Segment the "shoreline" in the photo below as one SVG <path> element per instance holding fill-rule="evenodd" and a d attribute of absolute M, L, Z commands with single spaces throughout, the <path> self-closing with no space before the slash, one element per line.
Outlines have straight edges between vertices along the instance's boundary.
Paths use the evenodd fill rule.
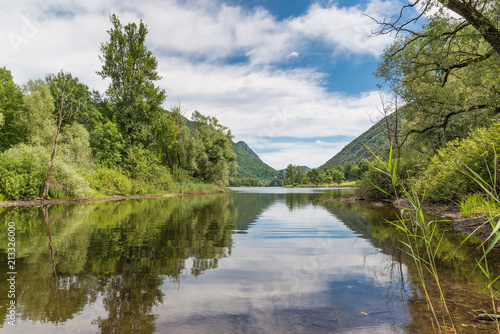
<path fill-rule="evenodd" d="M 449 205 L 429 203 L 423 203 L 422 208 L 423 212 L 446 219 L 439 221 L 449 226 L 455 230 L 475 236 L 485 241 L 490 236 L 493 231 L 491 225 L 487 222 L 489 217 L 481 217 L 483 216 L 465 218 L 461 215 L 459 206 L 450 204 Z M 410 202 L 407 198 L 402 198 L 398 200 L 388 200 L 395 208 L 402 210 L 403 209 L 414 210 Z"/>
<path fill-rule="evenodd" d="M 66 204 L 77 203 L 75 204 L 84 203 L 104 201 L 111 201 L 131 199 L 158 198 L 165 197 L 163 198 L 180 196 L 199 195 L 204 195 L 229 192 L 225 190 L 220 191 L 210 192 L 177 193 L 159 194 L 128 195 L 119 195 L 102 197 L 90 198 L 83 198 L 61 199 L 40 199 L 18 200 L 11 200 L 0 202 L 0 207 L 11 207 L 42 206 L 47 205 Z"/>

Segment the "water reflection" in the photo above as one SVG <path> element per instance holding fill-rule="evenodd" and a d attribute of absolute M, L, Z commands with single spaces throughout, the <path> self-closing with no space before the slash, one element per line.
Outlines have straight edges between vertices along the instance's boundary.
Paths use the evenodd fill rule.
<path fill-rule="evenodd" d="M 386 222 L 393 214 L 391 208 L 370 203 L 322 202 L 317 199 L 338 197 L 343 190 L 288 190 L 278 189 L 248 189 L 232 193 L 197 197 L 151 199 L 31 208 L 2 209 L 0 218 L 5 230 L 8 221 L 16 221 L 17 245 L 18 326 L 14 328 L 4 323 L 1 331 L 9 333 L 258 333 L 329 333 L 333 332 L 414 333 L 431 331 L 427 310 L 415 284 L 418 280 L 411 258 L 402 251 L 397 231 Z M 472 305 L 458 295 L 465 294 L 479 307 L 487 307 L 487 298 L 480 292 L 485 280 L 472 259 L 478 242 L 458 248 L 462 235 L 446 233 L 439 255 L 444 288 L 453 292 L 452 310 L 458 324 L 465 323 L 464 332 L 489 331 L 492 326 L 471 322 Z M 6 315 L 8 285 L 3 271 L 0 286 L 0 317 Z M 0 244 L 0 258 L 6 262 L 6 249 Z"/>

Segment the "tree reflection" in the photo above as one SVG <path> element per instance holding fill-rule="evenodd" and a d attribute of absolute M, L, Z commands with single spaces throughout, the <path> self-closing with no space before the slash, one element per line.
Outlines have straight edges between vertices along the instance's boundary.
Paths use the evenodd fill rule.
<path fill-rule="evenodd" d="M 156 317 L 152 309 L 163 300 L 162 286 L 166 277 L 179 285 L 182 273 L 189 269 L 193 275 L 201 275 L 207 270 L 216 268 L 220 260 L 231 255 L 232 237 L 238 213 L 230 196 L 203 196 L 198 197 L 140 200 L 33 208 L 9 209 L 0 214 L 0 222 L 16 221 L 17 233 L 17 283 L 19 287 L 17 301 L 22 319 L 60 324 L 72 318 L 86 306 L 100 300 L 107 312 L 107 316 L 96 317 L 93 322 L 98 325 L 102 333 L 154 333 Z M 186 259 L 191 259 L 192 267 L 186 269 Z M 5 248 L 0 256 L 5 257 Z M 2 300 L 5 306 L 8 300 Z"/>

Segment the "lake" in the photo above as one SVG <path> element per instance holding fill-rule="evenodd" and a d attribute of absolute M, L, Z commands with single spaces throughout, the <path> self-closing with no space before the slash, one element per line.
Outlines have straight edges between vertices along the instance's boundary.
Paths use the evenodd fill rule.
<path fill-rule="evenodd" d="M 394 209 L 381 203 L 327 201 L 351 190 L 329 189 L 240 188 L 224 194 L 100 202 L 24 208 L 0 208 L 0 222 L 3 230 L 0 251 L 3 266 L 0 287 L 0 314 L 5 320 L 0 326 L 0 333 L 429 333 L 433 328 L 412 259 L 402 250 L 401 235 L 387 220 L 395 220 Z M 442 237 L 437 259 L 443 290 L 457 331 L 461 333 L 490 333 L 496 330 L 495 324 L 475 320 L 476 315 L 484 310 L 491 311 L 491 299 L 486 290 L 487 280 L 474 261 L 480 257 L 479 240 L 473 239 L 460 247 L 465 235 L 443 227 L 436 232 Z M 9 274 L 7 233 L 15 222 L 15 275 Z M 9 325 L 9 303 L 14 300 L 16 307 L 15 326 Z M 430 297 L 438 306 L 439 302 L 435 286 L 429 282 Z M 15 277 L 15 299 L 9 296 L 11 276 Z M 499 273 L 498 263 L 490 262 L 492 273 Z"/>

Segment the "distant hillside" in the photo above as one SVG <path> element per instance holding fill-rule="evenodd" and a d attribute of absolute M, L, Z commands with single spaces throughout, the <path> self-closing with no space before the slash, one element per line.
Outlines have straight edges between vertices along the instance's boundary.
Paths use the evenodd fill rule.
<path fill-rule="evenodd" d="M 385 134 L 383 125 L 386 122 L 385 117 L 379 121 L 368 130 L 345 146 L 342 150 L 318 168 L 323 169 L 340 165 L 343 166 L 348 161 L 354 164 L 356 164 L 363 159 L 373 160 L 373 154 L 367 149 L 369 148 L 375 153 L 390 145 L 388 140 Z M 390 114 L 387 118 L 388 123 L 394 123 L 395 118 L 395 114 Z M 403 117 L 402 108 L 399 113 L 400 120 Z"/>
<path fill-rule="evenodd" d="M 268 181 L 273 180 L 275 175 L 281 178 L 281 174 L 263 162 L 260 158 L 244 141 L 240 141 L 237 143 L 232 143 L 234 152 L 237 156 L 236 161 L 238 165 L 238 169 L 235 177 L 244 178 L 256 178 L 262 181 Z M 186 119 L 186 126 L 194 133 L 194 122 L 182 116 Z M 267 184 L 270 182 L 265 182 L 263 183 Z"/>
<path fill-rule="evenodd" d="M 279 173 L 271 167 L 266 164 L 260 159 L 256 153 L 252 151 L 250 147 L 243 141 L 239 141 L 238 143 L 233 143 L 233 150 L 237 156 L 236 161 L 239 167 L 237 172 L 236 177 L 247 178 L 257 178 L 261 180 L 272 180 L 275 176 L 279 176 Z"/>

